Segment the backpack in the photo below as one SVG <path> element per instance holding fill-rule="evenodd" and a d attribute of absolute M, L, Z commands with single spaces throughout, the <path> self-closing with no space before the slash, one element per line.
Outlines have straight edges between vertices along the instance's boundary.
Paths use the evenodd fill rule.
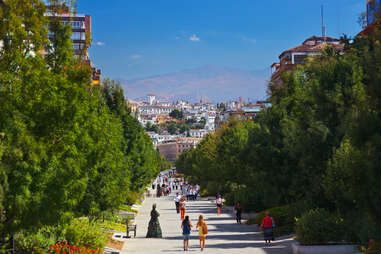
<path fill-rule="evenodd" d="M 183 222 L 183 226 L 185 230 L 183 231 L 190 232 L 191 230 L 190 223 L 185 221 Z"/>
<path fill-rule="evenodd" d="M 206 223 L 203 223 L 202 228 L 203 234 L 206 234 L 204 235 L 208 234 L 208 229 Z"/>

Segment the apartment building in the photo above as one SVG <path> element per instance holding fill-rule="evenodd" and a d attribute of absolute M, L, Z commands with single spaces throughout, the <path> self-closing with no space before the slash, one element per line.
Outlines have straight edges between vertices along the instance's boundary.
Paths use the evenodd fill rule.
<path fill-rule="evenodd" d="M 201 138 L 192 138 L 186 137 L 188 138 L 179 138 L 166 141 L 157 145 L 157 147 L 160 153 L 167 159 L 172 162 L 176 161 L 176 160 L 180 154 L 184 152 L 186 150 L 195 148 L 199 143 L 201 140 Z"/>
<path fill-rule="evenodd" d="M 298 65 L 305 65 L 307 58 L 319 55 L 321 54 L 322 50 L 328 46 L 331 46 L 334 50 L 339 51 L 343 51 L 343 45 L 341 44 L 339 39 L 334 38 L 325 36 L 326 37 L 312 36 L 307 39 L 300 45 L 296 47 L 289 49 L 285 51 L 280 54 L 278 63 L 273 63 L 271 67 L 272 71 L 271 82 L 276 85 L 281 85 L 281 76 L 285 71 L 289 71 L 293 69 Z"/>
<path fill-rule="evenodd" d="M 70 11 L 69 8 L 65 8 L 59 13 L 55 12 L 52 7 L 48 6 L 47 11 L 45 15 L 51 20 L 58 17 L 63 25 L 68 25 L 72 28 L 72 33 L 71 37 L 73 50 L 74 55 L 81 58 L 88 63 L 92 70 L 92 79 L 91 84 L 95 85 L 99 85 L 101 82 L 101 70 L 94 67 L 92 65 L 89 54 L 89 47 L 91 47 L 92 41 L 91 16 L 82 14 L 75 14 Z M 52 31 L 49 31 L 49 39 L 51 39 L 54 35 Z"/>

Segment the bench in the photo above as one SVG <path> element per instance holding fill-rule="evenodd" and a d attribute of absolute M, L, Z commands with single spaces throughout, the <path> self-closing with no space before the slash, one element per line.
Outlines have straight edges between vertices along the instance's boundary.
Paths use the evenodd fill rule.
<path fill-rule="evenodd" d="M 134 238 L 136 238 L 136 234 L 137 226 L 136 224 L 130 224 L 129 221 L 134 221 L 135 217 L 135 214 L 133 213 L 129 213 L 126 219 L 126 238 L 130 238 L 130 233 L 133 232 L 134 232 Z"/>
<path fill-rule="evenodd" d="M 134 232 L 134 238 L 136 238 L 136 235 L 137 225 L 128 225 L 127 223 L 127 233 L 126 231 L 127 235 L 126 233 L 127 238 L 130 238 L 130 233 L 133 232 Z"/>

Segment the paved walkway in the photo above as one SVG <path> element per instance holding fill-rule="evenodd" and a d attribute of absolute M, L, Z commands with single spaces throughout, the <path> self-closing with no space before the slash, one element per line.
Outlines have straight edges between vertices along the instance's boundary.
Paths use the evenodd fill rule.
<path fill-rule="evenodd" d="M 189 215 L 194 227 L 192 233 L 188 252 L 193 253 L 215 253 L 265 254 L 287 254 L 291 253 L 291 248 L 292 238 L 277 239 L 270 247 L 266 247 L 263 240 L 263 236 L 259 233 L 257 226 L 237 225 L 231 214 L 224 213 L 217 217 L 215 204 L 205 199 L 197 201 L 193 201 L 187 202 L 187 208 L 186 215 Z M 140 209 L 136 219 L 137 227 L 137 238 L 127 239 L 123 248 L 122 254 L 133 254 L 180 253 L 184 252 L 181 231 L 180 229 L 181 225 L 180 216 L 176 212 L 173 200 L 173 195 L 168 197 L 154 198 L 147 198 Z M 163 239 L 145 239 L 147 231 L 151 208 L 155 202 L 157 205 L 157 209 L 160 214 L 159 219 L 163 233 Z M 209 232 L 206 243 L 206 249 L 202 252 L 199 248 L 198 231 L 194 230 L 199 214 L 203 214 L 208 227 Z"/>

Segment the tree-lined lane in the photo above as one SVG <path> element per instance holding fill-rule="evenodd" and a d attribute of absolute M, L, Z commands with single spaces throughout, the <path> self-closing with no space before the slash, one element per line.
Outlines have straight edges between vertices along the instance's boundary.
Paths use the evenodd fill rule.
<path fill-rule="evenodd" d="M 264 253 L 273 254 L 284 254 L 291 253 L 291 248 L 292 238 L 277 239 L 269 248 L 265 246 L 262 235 L 259 231 L 257 226 L 248 226 L 244 224 L 237 224 L 231 214 L 223 213 L 217 217 L 217 211 L 214 203 L 205 199 L 187 202 L 187 208 L 186 215 L 189 215 L 194 226 L 192 231 L 189 251 L 194 252 L 200 252 L 198 233 L 195 229 L 195 225 L 200 214 L 204 215 L 205 221 L 208 225 L 208 233 L 205 251 L 209 253 L 221 253 L 260 254 Z M 183 240 L 180 228 L 181 223 L 180 219 L 180 215 L 176 213 L 172 195 L 168 197 L 154 198 L 149 197 L 145 200 L 136 219 L 138 230 L 136 239 L 128 239 L 125 243 L 122 254 L 143 254 L 166 253 L 183 252 Z M 145 238 L 147 231 L 151 208 L 156 202 L 157 209 L 160 214 L 159 219 L 163 233 L 163 239 L 149 239 Z"/>

